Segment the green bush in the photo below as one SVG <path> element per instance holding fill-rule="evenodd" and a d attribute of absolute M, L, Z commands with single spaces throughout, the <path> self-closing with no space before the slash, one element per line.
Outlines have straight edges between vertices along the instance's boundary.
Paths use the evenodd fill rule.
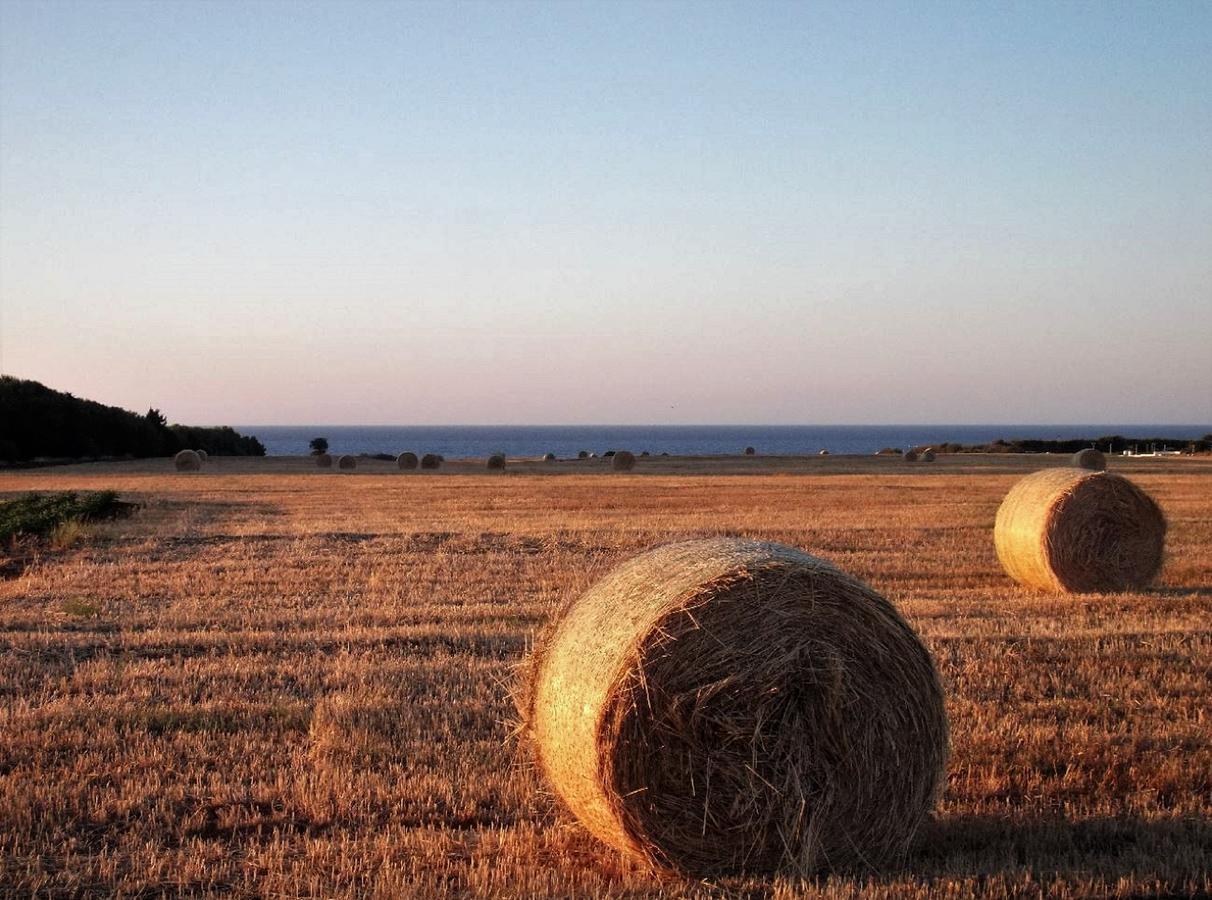
<path fill-rule="evenodd" d="M 20 536 L 47 536 L 67 522 L 86 522 L 115 516 L 130 508 L 129 504 L 122 503 L 114 491 L 91 492 L 81 495 L 71 491 L 48 494 L 32 493 L 16 499 L 0 503 L 0 542 L 8 542 Z"/>

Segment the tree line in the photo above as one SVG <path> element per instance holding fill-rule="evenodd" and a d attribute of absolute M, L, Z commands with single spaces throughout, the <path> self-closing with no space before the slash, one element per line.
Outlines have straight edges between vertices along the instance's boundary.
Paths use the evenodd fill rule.
<path fill-rule="evenodd" d="M 130 457 L 141 458 L 173 455 L 181 449 L 201 449 L 212 455 L 263 456 L 266 449 L 256 437 L 241 435 L 230 427 L 203 427 L 169 424 L 159 410 L 151 409 L 143 415 L 57 391 L 35 381 L 0 375 L 0 461 L 21 462 L 42 458 L 61 459 Z"/>

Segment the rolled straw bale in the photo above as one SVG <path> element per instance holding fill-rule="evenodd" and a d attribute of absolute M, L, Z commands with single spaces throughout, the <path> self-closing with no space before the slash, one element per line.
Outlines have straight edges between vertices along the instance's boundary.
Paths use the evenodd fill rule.
<path fill-rule="evenodd" d="M 506 467 L 506 458 L 504 454 L 497 453 L 488 457 L 486 464 L 487 469 L 492 470 L 504 470 Z"/>
<path fill-rule="evenodd" d="M 755 447 L 751 446 L 747 446 L 744 450 L 744 455 L 751 456 L 755 455 L 756 451 Z"/>
<path fill-rule="evenodd" d="M 602 841 L 659 868 L 696 874 L 788 871 L 806 874 L 826 867 L 867 866 L 903 854 L 943 785 L 948 733 L 942 691 L 930 654 L 891 604 L 863 583 L 815 557 L 775 543 L 716 537 L 659 547 L 622 564 L 564 610 L 531 661 L 523 708 L 541 769 L 566 805 Z"/>
<path fill-rule="evenodd" d="M 443 459 L 439 454 L 428 453 L 422 456 L 420 463 L 420 469 L 433 470 L 439 469 Z"/>
<path fill-rule="evenodd" d="M 577 458 L 580 459 L 587 459 L 590 455 L 589 451 L 585 450 L 578 451 Z"/>
<path fill-rule="evenodd" d="M 544 454 L 542 458 L 544 462 L 553 462 L 557 460 L 556 454 L 549 452 Z"/>
<path fill-rule="evenodd" d="M 817 455 L 824 457 L 830 455 L 830 450 L 822 448 Z"/>
<path fill-rule="evenodd" d="M 357 466 L 357 458 L 351 455 L 343 455 L 338 458 L 337 465 L 338 469 L 345 470 L 354 470 Z"/>
<path fill-rule="evenodd" d="M 911 449 L 905 452 L 902 457 L 903 460 L 911 462 L 916 462 L 919 457 L 918 451 Z"/>
<path fill-rule="evenodd" d="M 315 456 L 317 466 L 321 468 L 331 468 L 333 464 L 333 459 L 331 455 L 327 453 L 320 453 Z"/>
<path fill-rule="evenodd" d="M 920 457 L 921 461 L 926 462 L 934 462 L 936 458 L 936 452 L 931 448 L 926 448 L 921 452 Z"/>
<path fill-rule="evenodd" d="M 1074 467 L 1095 471 L 1102 471 L 1106 469 L 1106 459 L 1103 453 L 1097 449 L 1092 447 L 1083 449 L 1074 454 L 1071 461 Z"/>
<path fill-rule="evenodd" d="M 207 451 L 203 449 L 199 449 L 196 451 L 201 461 L 204 462 L 208 461 L 209 455 Z"/>
<path fill-rule="evenodd" d="M 174 458 L 174 466 L 177 471 L 198 471 L 201 467 L 201 459 L 195 450 L 189 449 L 183 449 L 176 454 Z"/>
<path fill-rule="evenodd" d="M 612 469 L 616 471 L 629 471 L 635 468 L 636 462 L 636 458 L 634 454 L 629 451 L 623 450 L 616 452 L 612 458 Z"/>
<path fill-rule="evenodd" d="M 1067 467 L 1040 470 L 1019 481 L 1006 496 L 998 510 L 995 527 L 996 552 L 1007 573 L 1019 583 L 1041 589 L 1074 592 L 1112 592 L 1144 588 L 1157 576 L 1163 562 L 1166 522 L 1163 513 L 1151 497 L 1127 479 L 1109 472 L 1095 472 Z"/>
<path fill-rule="evenodd" d="M 418 468 L 419 463 L 419 459 L 416 453 L 405 451 L 398 456 L 396 461 L 399 468 L 403 470 L 413 470 Z"/>

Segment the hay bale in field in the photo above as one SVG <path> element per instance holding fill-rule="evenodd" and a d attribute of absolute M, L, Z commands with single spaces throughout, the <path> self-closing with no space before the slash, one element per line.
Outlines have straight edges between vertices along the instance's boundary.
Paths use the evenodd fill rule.
<path fill-rule="evenodd" d="M 506 468 L 506 458 L 504 454 L 497 453 L 488 457 L 486 464 L 487 469 L 491 470 L 502 471 Z"/>
<path fill-rule="evenodd" d="M 744 450 L 744 455 L 751 456 L 756 455 L 756 449 L 752 446 L 747 446 Z"/>
<path fill-rule="evenodd" d="M 645 450 L 640 453 L 640 457 L 645 458 L 651 456 L 650 451 L 646 450 Z"/>
<path fill-rule="evenodd" d="M 208 461 L 209 455 L 207 451 L 203 449 L 196 450 L 198 455 L 202 462 Z"/>
<path fill-rule="evenodd" d="M 396 460 L 398 468 L 404 470 L 414 470 L 418 468 L 419 463 L 419 459 L 416 453 L 406 451 L 400 454 Z"/>
<path fill-rule="evenodd" d="M 916 462 L 919 457 L 918 453 L 915 449 L 910 449 L 903 454 L 902 459 L 909 462 Z"/>
<path fill-rule="evenodd" d="M 615 471 L 629 471 L 635 468 L 636 462 L 636 458 L 634 454 L 629 451 L 623 450 L 617 452 L 613 455 L 611 467 Z"/>
<path fill-rule="evenodd" d="M 824 867 L 870 866 L 903 854 L 943 785 L 948 729 L 939 680 L 928 651 L 890 603 L 861 582 L 821 560 L 779 544 L 718 537 L 655 548 L 620 566 L 563 611 L 531 661 L 522 708 L 541 768 L 564 802 L 597 838 L 656 867 L 702 875 L 739 871 L 811 873 Z"/>
<path fill-rule="evenodd" d="M 936 454 L 933 448 L 928 447 L 923 450 L 920 455 L 921 462 L 934 462 L 936 459 Z"/>
<path fill-rule="evenodd" d="M 830 450 L 822 448 L 817 455 L 824 457 L 830 455 Z"/>
<path fill-rule="evenodd" d="M 544 462 L 553 462 L 557 460 L 556 454 L 549 452 L 544 454 L 542 458 Z"/>
<path fill-rule="evenodd" d="M 885 447 L 876 452 L 876 456 L 903 456 L 902 452 L 899 448 Z"/>
<path fill-rule="evenodd" d="M 420 468 L 424 470 L 434 470 L 439 469 L 444 458 L 438 454 L 428 453 L 423 455 L 420 461 Z"/>
<path fill-rule="evenodd" d="M 341 470 L 354 470 L 357 466 L 357 457 L 350 455 L 341 455 L 337 461 L 337 467 Z"/>
<path fill-rule="evenodd" d="M 1110 592 L 1141 589 L 1153 582 L 1163 563 L 1166 523 L 1163 513 L 1151 497 L 1127 479 L 1109 472 L 1094 472 L 1066 467 L 1038 471 L 1018 482 L 1005 497 L 997 513 L 995 528 L 995 550 L 1005 570 L 1016 581 L 1034 588 L 1075 592 Z"/>
<path fill-rule="evenodd" d="M 315 456 L 316 463 L 318 467 L 327 469 L 332 467 L 333 463 L 333 459 L 331 455 L 327 453 L 320 453 Z"/>
<path fill-rule="evenodd" d="M 1106 456 L 1100 451 L 1093 447 L 1083 449 L 1074 454 L 1071 461 L 1074 467 L 1095 471 L 1104 471 L 1106 468 Z"/>
<path fill-rule="evenodd" d="M 583 450 L 578 452 L 577 457 L 579 459 L 586 459 L 590 457 L 589 451 Z"/>
<path fill-rule="evenodd" d="M 177 471 L 199 471 L 201 468 L 201 459 L 196 451 L 189 449 L 183 449 L 174 456 L 174 466 Z"/>

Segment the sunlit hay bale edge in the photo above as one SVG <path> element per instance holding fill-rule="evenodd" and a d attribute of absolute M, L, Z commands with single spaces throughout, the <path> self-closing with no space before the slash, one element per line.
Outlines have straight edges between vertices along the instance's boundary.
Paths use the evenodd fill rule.
<path fill-rule="evenodd" d="M 1084 448 L 1074 454 L 1071 460 L 1071 464 L 1075 467 L 1093 471 L 1105 471 L 1107 466 L 1105 454 L 1095 448 Z"/>
<path fill-rule="evenodd" d="M 1076 592 L 1109 592 L 1142 589 L 1153 581 L 1162 567 L 1167 523 L 1161 510 L 1150 496 L 1127 479 L 1114 474 L 1064 467 L 1038 471 L 1017 482 L 1007 494 L 997 513 L 994 536 L 997 555 L 1008 575 L 1020 583 L 1037 589 Z"/>
<path fill-rule="evenodd" d="M 197 452 L 191 449 L 183 449 L 174 456 L 174 466 L 177 471 L 199 471 L 201 468 L 201 459 Z"/>
<path fill-rule="evenodd" d="M 697 874 L 786 871 L 798 873 L 871 865 L 903 855 L 942 787 L 947 745 L 947 724 L 939 678 L 926 648 L 891 604 L 858 580 L 801 551 L 771 543 L 719 538 L 658 547 L 623 564 L 565 609 L 524 669 L 520 704 L 540 767 L 568 808 L 601 840 L 658 868 Z"/>

